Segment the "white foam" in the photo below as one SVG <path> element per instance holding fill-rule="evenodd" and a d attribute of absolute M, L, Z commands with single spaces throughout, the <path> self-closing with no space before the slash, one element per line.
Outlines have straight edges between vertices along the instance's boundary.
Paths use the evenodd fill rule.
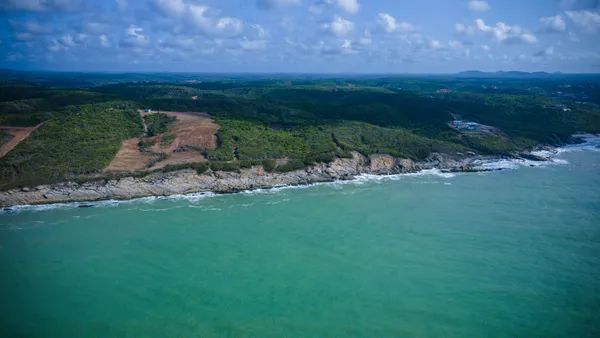
<path fill-rule="evenodd" d="M 205 211 L 220 211 L 223 209 L 219 208 L 212 207 L 208 207 L 196 205 L 194 205 L 191 204 L 186 207 L 194 209 L 199 209 Z"/>
<path fill-rule="evenodd" d="M 536 151 L 532 151 L 531 154 L 533 154 L 533 155 L 545 158 L 549 158 L 554 156 L 559 152 L 556 150 L 540 150 Z"/>
<path fill-rule="evenodd" d="M 475 161 L 475 169 L 482 170 L 494 170 L 517 169 L 521 167 L 541 167 L 554 164 L 569 164 L 567 160 L 557 158 L 561 153 L 576 151 L 600 151 L 600 136 L 588 134 L 574 136 L 581 138 L 585 142 L 574 145 L 570 145 L 552 150 L 535 151 L 531 154 L 551 159 L 547 161 L 533 161 L 521 159 L 492 160 L 488 161 L 483 160 Z M 151 204 L 160 200 L 186 200 L 194 203 L 206 198 L 219 195 L 211 192 L 201 192 L 203 193 L 182 194 L 167 196 L 146 197 L 128 200 L 110 200 L 91 202 L 58 203 L 43 205 L 20 205 L 0 210 L 0 214 L 11 213 L 18 213 L 25 210 L 36 212 L 58 209 L 73 209 L 83 205 L 95 207 L 110 207 L 130 203 L 146 203 Z M 270 188 L 249 190 L 240 192 L 240 194 L 252 195 L 257 194 L 276 194 L 283 190 L 290 189 L 303 189 L 323 185 L 328 185 L 338 189 L 347 184 L 360 185 L 367 183 L 374 183 L 388 180 L 395 181 L 407 177 L 434 176 L 447 179 L 455 177 L 457 174 L 434 169 L 429 169 L 414 173 L 387 175 L 361 174 L 350 180 L 341 180 L 330 182 L 320 182 L 303 185 L 277 185 Z M 218 208 L 205 208 L 191 205 L 187 207 L 211 211 L 222 210 Z M 147 211 L 164 211 L 161 209 L 148 209 Z M 253 204 L 243 204 L 244 208 Z"/>
<path fill-rule="evenodd" d="M 568 145 L 557 149 L 557 154 L 568 152 L 577 151 L 600 151 L 600 136 L 588 134 L 581 135 L 574 135 L 583 140 L 583 143 Z"/>

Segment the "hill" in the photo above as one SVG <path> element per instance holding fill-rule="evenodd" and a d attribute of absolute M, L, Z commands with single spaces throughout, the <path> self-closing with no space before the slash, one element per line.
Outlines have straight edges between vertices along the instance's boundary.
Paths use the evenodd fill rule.
<path fill-rule="evenodd" d="M 36 77 L 67 83 L 74 80 L 67 74 L 29 74 L 25 81 L 3 85 L 0 97 L 0 125 L 29 128 L 46 122 L 0 160 L 0 189 L 75 179 L 94 179 L 118 170 L 131 173 L 197 167 L 196 163 L 206 162 L 205 167 L 234 170 L 272 160 L 285 171 L 349 156 L 352 151 L 366 155 L 381 154 L 421 161 L 436 153 L 475 153 L 487 155 L 511 156 L 538 144 L 561 144 L 569 141 L 572 134 L 578 131 L 600 133 L 599 87 L 595 77 L 562 77 L 558 75 L 519 73 L 492 73 L 496 76 L 513 77 L 496 82 L 479 79 L 489 73 L 470 71 L 459 76 L 431 77 L 349 77 L 333 78 L 255 76 L 214 80 L 190 75 L 173 75 L 172 82 L 152 82 L 158 75 L 128 74 L 111 76 L 104 74 L 104 80 L 113 83 L 85 88 L 37 86 L 27 83 Z M 208 112 L 212 117 L 215 128 L 189 127 L 180 123 L 170 124 L 169 118 L 156 120 L 156 128 L 138 113 L 141 108 L 170 113 L 177 122 L 177 112 Z M 496 128 L 499 133 L 451 128 L 450 123 L 454 118 Z M 217 140 L 211 144 L 193 141 L 196 133 L 208 133 L 203 138 Z M 136 82 L 118 82 L 126 78 L 135 78 Z M 88 82 L 85 76 L 76 74 L 75 78 Z M 134 166 L 114 164 L 124 160 Z M 198 80 L 179 82 L 194 76 Z M 169 80 L 166 75 L 160 75 L 160 80 Z M 92 74 L 90 79 L 97 79 L 100 75 Z M 588 102 L 577 101 L 586 97 Z"/>

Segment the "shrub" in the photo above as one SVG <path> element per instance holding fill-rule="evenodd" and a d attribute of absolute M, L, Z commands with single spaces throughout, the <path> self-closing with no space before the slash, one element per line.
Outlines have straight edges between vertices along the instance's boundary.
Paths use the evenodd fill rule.
<path fill-rule="evenodd" d="M 170 134 L 165 134 L 167 135 L 164 135 L 161 141 L 161 146 L 169 146 L 172 144 L 176 137 L 175 136 Z"/>
<path fill-rule="evenodd" d="M 209 162 L 209 167 L 210 165 L 211 170 L 216 171 L 240 172 L 240 164 L 237 162 Z"/>
<path fill-rule="evenodd" d="M 261 161 L 255 160 L 247 160 L 243 161 L 239 161 L 241 169 L 242 168 L 250 168 L 253 166 L 262 164 L 261 163 Z"/>
<path fill-rule="evenodd" d="M 173 117 L 166 114 L 160 113 L 154 113 L 143 116 L 146 123 L 148 132 L 148 136 L 153 136 L 167 132 L 169 125 L 176 121 L 176 117 Z"/>
<path fill-rule="evenodd" d="M 143 151 L 147 148 L 149 148 L 153 146 L 157 143 L 156 140 L 152 140 L 148 141 L 141 141 L 138 143 L 139 149 Z"/>
<path fill-rule="evenodd" d="M 289 161 L 285 164 L 278 166 L 275 170 L 278 172 L 288 172 L 296 170 L 304 169 L 305 165 L 303 161 L 296 160 L 293 160 Z"/>
<path fill-rule="evenodd" d="M 262 161 L 262 163 L 264 170 L 268 172 L 272 172 L 274 171 L 276 166 L 276 162 L 274 160 L 270 159 L 266 159 Z"/>

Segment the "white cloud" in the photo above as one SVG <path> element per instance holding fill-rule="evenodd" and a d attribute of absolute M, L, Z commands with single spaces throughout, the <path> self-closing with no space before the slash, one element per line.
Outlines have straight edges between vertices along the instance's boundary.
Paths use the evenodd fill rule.
<path fill-rule="evenodd" d="M 349 40 L 344 40 L 344 41 L 341 46 L 342 55 L 343 54 L 350 54 L 355 53 L 357 52 L 353 50 L 352 46 L 352 42 Z"/>
<path fill-rule="evenodd" d="M 490 52 L 492 49 L 487 45 L 483 45 L 482 44 L 481 49 L 486 52 Z"/>
<path fill-rule="evenodd" d="M 67 48 L 60 44 L 57 40 L 53 40 L 52 44 L 46 47 L 48 51 L 53 52 L 58 52 L 62 50 L 66 50 Z"/>
<path fill-rule="evenodd" d="M 240 43 L 241 48 L 247 51 L 258 50 L 265 49 L 267 46 L 267 41 L 265 40 L 248 40 L 245 36 L 244 38 Z"/>
<path fill-rule="evenodd" d="M 443 46 L 441 42 L 437 40 L 431 40 L 429 43 L 429 48 L 434 49 L 439 49 L 443 48 Z"/>
<path fill-rule="evenodd" d="M 409 34 L 402 38 L 403 41 L 410 45 L 422 46 L 425 45 L 425 39 L 422 35 L 417 33 L 412 33 L 414 34 Z"/>
<path fill-rule="evenodd" d="M 352 45 L 352 41 L 347 39 L 343 39 L 345 40 L 335 42 L 334 44 L 328 44 L 321 40 L 320 43 L 316 48 L 321 54 L 335 55 L 336 54 L 355 54 L 359 51 L 354 50 Z"/>
<path fill-rule="evenodd" d="M 365 30 L 363 35 L 364 36 L 360 38 L 358 42 L 359 44 L 364 46 L 369 45 L 372 43 L 372 39 L 371 34 L 369 30 Z"/>
<path fill-rule="evenodd" d="M 530 33 L 525 32 L 517 25 L 513 26 L 509 26 L 502 22 L 498 22 L 495 26 L 487 26 L 482 19 L 476 19 L 475 22 L 475 27 L 480 31 L 490 36 L 495 40 L 507 44 L 518 44 L 522 43 L 527 44 L 532 44 L 537 42 L 537 37 Z"/>
<path fill-rule="evenodd" d="M 182 15 L 186 9 L 188 5 L 182 0 L 153 0 L 152 4 L 155 9 L 161 14 L 167 17 L 176 17 Z"/>
<path fill-rule="evenodd" d="M 378 25 L 387 33 L 398 32 L 405 34 L 412 32 L 414 28 L 411 24 L 404 22 L 398 23 L 394 17 L 387 13 L 379 13 L 377 21 Z"/>
<path fill-rule="evenodd" d="M 110 42 L 107 35 L 103 34 L 98 37 L 100 42 L 100 45 L 105 48 L 107 48 L 111 46 Z"/>
<path fill-rule="evenodd" d="M 360 5 L 357 0 L 324 0 L 325 3 L 331 5 L 335 5 L 340 8 L 349 13 L 353 14 L 357 13 L 360 9 Z"/>
<path fill-rule="evenodd" d="M 557 16 L 544 17 L 540 19 L 541 27 L 539 32 L 550 33 L 564 33 L 566 30 L 566 23 L 560 15 L 555 15 Z"/>
<path fill-rule="evenodd" d="M 346 20 L 339 16 L 336 16 L 332 22 L 323 24 L 321 26 L 322 29 L 337 37 L 343 37 L 347 36 L 354 31 L 354 25 L 351 21 Z"/>
<path fill-rule="evenodd" d="M 527 34 L 511 36 L 503 40 L 504 45 L 505 44 L 533 44 L 537 42 L 538 41 L 536 37 L 534 35 L 525 33 Z"/>
<path fill-rule="evenodd" d="M 468 7 L 471 11 L 482 12 L 488 11 L 490 9 L 490 5 L 485 1 L 477 0 L 472 0 L 468 3 Z"/>
<path fill-rule="evenodd" d="M 461 49 L 463 48 L 463 44 L 461 42 L 454 40 L 448 42 L 448 47 L 451 49 Z"/>
<path fill-rule="evenodd" d="M 148 37 L 143 34 L 143 29 L 132 24 L 127 28 L 125 32 L 125 36 L 122 41 L 121 45 L 126 47 L 139 48 L 144 47 L 148 45 L 149 41 Z"/>
<path fill-rule="evenodd" d="M 180 22 L 184 23 L 188 29 L 193 29 L 198 30 L 209 36 L 216 37 L 238 37 L 242 35 L 244 28 L 244 22 L 239 19 L 232 17 L 215 15 L 218 13 L 207 6 L 197 5 L 186 2 L 182 0 L 153 0 L 152 5 L 157 12 L 166 17 L 175 20 L 173 23 L 174 25 Z"/>
<path fill-rule="evenodd" d="M 79 33 L 75 35 L 73 39 L 76 44 L 82 44 L 86 42 L 88 40 L 89 36 L 86 34 L 83 33 Z"/>
<path fill-rule="evenodd" d="M 250 25 L 250 29 L 251 28 L 246 36 L 249 36 L 256 39 L 265 39 L 269 38 L 270 34 L 270 32 L 258 24 L 254 24 Z"/>
<path fill-rule="evenodd" d="M 73 36 L 69 35 L 65 35 L 59 39 L 59 41 L 63 46 L 68 47 L 74 47 L 76 44 L 74 40 Z"/>
<path fill-rule="evenodd" d="M 192 52 L 197 52 L 204 47 L 201 42 L 189 37 L 184 37 L 182 38 L 169 38 L 165 40 L 160 40 L 157 46 L 159 51 L 163 53 L 167 53 L 180 56 L 188 55 Z"/>
<path fill-rule="evenodd" d="M 593 12 L 585 10 L 586 11 L 565 11 L 565 13 L 579 28 L 588 33 L 596 33 L 600 28 L 600 14 Z"/>
<path fill-rule="evenodd" d="M 241 34 L 243 30 L 243 22 L 237 18 L 229 17 L 222 17 L 215 20 L 214 22 L 214 26 L 208 31 L 214 35 L 223 36 L 237 36 Z"/>
<path fill-rule="evenodd" d="M 476 33 L 476 28 L 472 26 L 466 26 L 468 25 L 458 23 L 458 24 L 455 25 L 455 29 L 457 34 L 460 35 L 472 36 L 473 35 Z"/>

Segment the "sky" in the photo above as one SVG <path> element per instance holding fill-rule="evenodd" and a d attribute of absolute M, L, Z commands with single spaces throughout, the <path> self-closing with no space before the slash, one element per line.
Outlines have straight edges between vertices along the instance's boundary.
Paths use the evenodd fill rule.
<path fill-rule="evenodd" d="M 468 70 L 494 71 L 505 70 L 581 73 L 600 73 L 600 0 L 254 0 L 0 0 L 0 68 L 32 70 L 131 72 L 239 72 L 262 73 L 453 73 Z"/>

